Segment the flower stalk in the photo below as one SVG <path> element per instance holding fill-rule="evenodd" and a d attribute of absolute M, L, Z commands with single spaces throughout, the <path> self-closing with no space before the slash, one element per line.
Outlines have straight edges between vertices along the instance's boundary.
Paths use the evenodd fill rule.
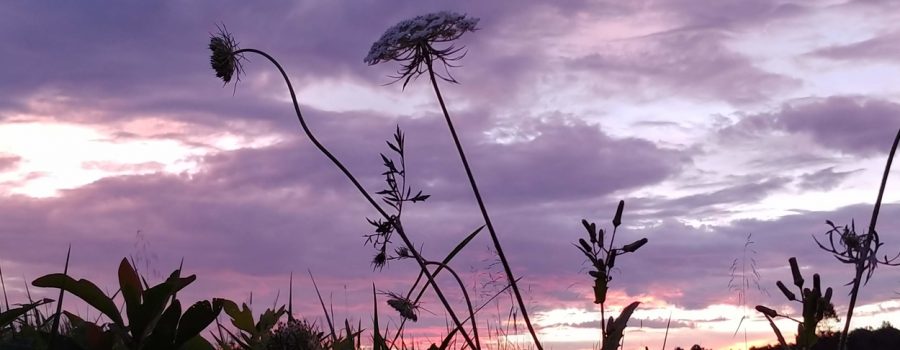
<path fill-rule="evenodd" d="M 239 79 L 240 69 L 240 61 L 245 53 L 251 53 L 259 55 L 270 61 L 280 72 L 288 88 L 296 115 L 301 127 L 306 135 L 319 151 L 327 157 L 345 176 L 379 214 L 394 225 L 397 232 L 427 278 L 427 282 L 431 285 L 456 327 L 462 329 L 462 325 L 434 278 L 433 274 L 427 269 L 426 261 L 415 248 L 399 222 L 391 219 L 391 217 L 373 198 L 362 186 L 352 173 L 322 144 L 318 140 L 309 128 L 301 112 L 293 86 L 286 72 L 274 57 L 261 50 L 247 48 L 238 50 L 236 43 L 227 32 L 222 31 L 219 35 L 212 36 L 210 43 L 210 48 L 213 52 L 211 63 L 218 76 L 228 83 L 232 78 Z M 474 342 L 465 331 L 461 333 L 470 347 L 476 349 Z"/>

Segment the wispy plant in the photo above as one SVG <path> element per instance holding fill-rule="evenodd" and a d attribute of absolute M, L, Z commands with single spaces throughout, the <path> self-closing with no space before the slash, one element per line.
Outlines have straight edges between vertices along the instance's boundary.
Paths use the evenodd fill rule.
<path fill-rule="evenodd" d="M 794 301 L 802 304 L 802 321 L 788 315 L 780 314 L 773 309 L 762 305 L 757 305 L 756 310 L 763 314 L 770 324 L 780 344 L 785 350 L 789 349 L 782 333 L 772 319 L 779 317 L 787 318 L 798 323 L 796 345 L 798 350 L 807 350 L 812 348 L 819 338 L 816 333 L 818 324 L 824 319 L 837 317 L 831 302 L 832 288 L 828 287 L 823 293 L 821 286 L 820 277 L 817 273 L 813 275 L 813 288 L 804 288 L 805 281 L 800 271 L 796 258 L 792 257 L 789 261 L 793 279 L 793 283 L 798 289 L 800 298 L 779 280 L 775 283 L 779 289 L 789 301 Z"/>
<path fill-rule="evenodd" d="M 426 201 L 430 196 L 418 190 L 415 194 L 407 182 L 406 159 L 405 154 L 405 136 L 398 125 L 393 136 L 393 141 L 385 141 L 389 148 L 399 158 L 399 162 L 384 154 L 380 154 L 385 170 L 382 174 L 385 178 L 386 188 L 376 193 L 381 196 L 382 202 L 393 208 L 394 212 L 389 219 L 367 219 L 368 223 L 375 227 L 375 233 L 365 235 L 367 244 L 372 244 L 377 251 L 372 263 L 374 267 L 380 269 L 390 260 L 413 258 L 407 247 L 397 247 L 393 254 L 388 253 L 388 246 L 391 242 L 391 236 L 395 229 L 395 222 L 400 223 L 405 203 L 414 203 Z"/>
<path fill-rule="evenodd" d="M 449 113 L 437 82 L 438 78 L 451 83 L 456 83 L 448 69 L 465 56 L 465 52 L 462 47 L 456 47 L 451 43 L 468 32 L 475 32 L 479 19 L 452 12 L 438 12 L 419 16 L 402 21 L 391 27 L 374 43 L 364 61 L 372 66 L 381 62 L 397 61 L 402 64 L 395 77 L 398 81 L 402 80 L 404 89 L 411 80 L 427 73 L 465 171 L 472 190 L 493 243 L 501 262 L 526 325 L 538 350 L 543 349 L 528 315 L 524 301 L 487 210 L 460 140 Z M 435 67 L 443 68 L 444 75 L 437 73 Z M 447 45 L 439 48 L 435 45 Z"/>
<path fill-rule="evenodd" d="M 607 246 L 606 239 L 606 233 L 602 228 L 598 229 L 595 223 L 582 220 L 583 225 L 587 232 L 588 238 L 580 238 L 575 246 L 585 255 L 591 264 L 592 269 L 587 272 L 594 280 L 594 303 L 600 305 L 601 313 L 601 341 L 603 350 L 613 350 L 618 348 L 623 336 L 625 327 L 632 313 L 640 303 L 634 302 L 623 309 L 618 318 L 610 317 L 608 322 L 605 317 L 605 306 L 609 283 L 612 279 L 612 272 L 618 256 L 635 252 L 649 241 L 645 237 L 618 248 L 613 245 L 617 229 L 621 225 L 624 206 L 624 201 L 620 201 L 612 222 L 614 227 Z"/>
<path fill-rule="evenodd" d="M 844 326 L 841 336 L 839 348 L 845 350 L 851 320 L 859 292 L 860 286 L 868 283 L 878 265 L 895 266 L 900 266 L 900 253 L 891 258 L 886 255 L 879 258 L 879 250 L 884 244 L 880 239 L 876 226 L 884 193 L 892 162 L 900 141 L 900 130 L 898 130 L 888 156 L 882 179 L 868 229 L 865 233 L 857 233 L 854 221 L 848 226 L 839 227 L 829 220 L 825 223 L 831 228 L 824 234 L 829 238 L 827 246 L 814 237 L 816 244 L 822 249 L 830 253 L 840 262 L 854 266 L 855 277 L 847 284 L 852 286 L 849 293 L 850 299 Z M 865 273 L 865 281 L 862 280 Z"/>
<path fill-rule="evenodd" d="M 730 278 L 728 286 L 730 290 L 737 294 L 738 303 L 742 311 L 742 316 L 736 329 L 733 338 L 741 330 L 743 323 L 748 317 L 747 313 L 748 293 L 754 289 L 760 294 L 768 295 L 767 291 L 760 283 L 760 275 L 757 268 L 757 262 L 755 257 L 758 252 L 752 247 L 755 243 L 752 239 L 752 234 L 748 234 L 745 240 L 740 257 L 734 259 L 730 268 Z M 745 326 L 744 331 L 744 337 L 745 349 L 748 345 L 747 331 Z"/>

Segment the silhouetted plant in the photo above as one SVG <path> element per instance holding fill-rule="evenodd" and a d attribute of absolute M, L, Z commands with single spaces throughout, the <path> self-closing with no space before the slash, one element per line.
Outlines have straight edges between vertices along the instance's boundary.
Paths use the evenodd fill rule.
<path fill-rule="evenodd" d="M 800 271 L 796 258 L 790 257 L 789 262 L 793 278 L 793 282 L 799 291 L 800 299 L 779 280 L 776 285 L 789 301 L 799 302 L 802 306 L 802 321 L 798 320 L 787 315 L 783 315 L 772 309 L 762 305 L 757 305 L 755 309 L 766 317 L 777 337 L 780 344 L 787 350 L 788 346 L 780 330 L 772 320 L 777 317 L 783 317 L 794 321 L 798 323 L 796 342 L 798 349 L 805 350 L 811 349 L 816 343 L 818 338 L 816 332 L 818 325 L 823 319 L 837 317 L 831 302 L 832 288 L 828 287 L 823 293 L 821 286 L 820 277 L 817 273 L 813 275 L 813 289 L 803 287 L 805 282 Z"/>
<path fill-rule="evenodd" d="M 175 270 L 166 281 L 151 287 L 139 276 L 126 259 L 122 259 L 118 272 L 120 292 L 125 302 L 125 318 L 119 311 L 112 298 L 107 296 L 91 281 L 84 279 L 76 280 L 63 273 L 50 274 L 40 277 L 31 283 L 38 287 L 60 289 L 79 298 L 109 318 L 111 322 L 104 325 L 94 324 L 66 311 L 62 311 L 75 326 L 86 328 L 91 336 L 87 337 L 89 349 L 111 349 L 117 344 L 122 344 L 128 349 L 179 349 L 183 346 L 190 348 L 198 346 L 212 346 L 198 334 L 213 322 L 222 308 L 224 300 L 200 301 L 194 304 L 182 313 L 180 301 L 176 297 L 176 293 L 194 281 L 197 276 L 180 277 L 181 270 Z"/>
<path fill-rule="evenodd" d="M 445 44 L 455 41 L 467 32 L 475 32 L 479 19 L 452 12 L 438 12 L 419 16 L 399 22 L 387 30 L 372 46 L 364 62 L 372 66 L 381 62 L 396 61 L 401 63 L 401 68 L 397 71 L 396 81 L 403 80 L 404 89 L 411 79 L 427 73 L 467 176 L 495 249 L 500 259 L 526 325 L 538 350 L 543 349 L 528 315 L 527 309 L 488 213 L 467 158 L 447 109 L 436 78 L 453 83 L 457 83 L 449 72 L 449 67 L 453 67 L 454 62 L 460 60 L 465 54 L 461 47 L 456 47 L 450 44 L 445 48 L 437 48 L 434 44 Z M 443 66 L 445 75 L 435 73 L 435 64 Z"/>
<path fill-rule="evenodd" d="M 900 253 L 890 259 L 886 254 L 880 260 L 877 253 L 883 245 L 876 230 L 876 225 L 888 177 L 893 159 L 900 141 L 900 131 L 899 129 L 889 153 L 867 233 L 857 233 L 853 220 L 850 226 L 839 227 L 829 220 L 825 222 L 831 228 L 824 234 L 828 236 L 828 247 L 813 237 L 817 245 L 822 249 L 830 253 L 840 262 L 853 265 L 855 270 L 854 278 L 847 284 L 852 286 L 849 294 L 850 299 L 844 326 L 840 342 L 840 349 L 845 350 L 849 328 L 861 284 L 865 284 L 869 281 L 878 265 L 900 266 Z M 865 272 L 865 282 L 863 283 L 862 278 Z M 837 235 L 837 245 L 834 239 Z"/>
<path fill-rule="evenodd" d="M 640 303 L 634 302 L 626 307 L 617 319 L 610 317 L 608 322 L 605 317 L 605 305 L 609 283 L 612 279 L 611 273 L 615 265 L 617 256 L 635 252 L 648 242 L 648 238 L 642 238 L 619 248 L 615 248 L 614 241 L 617 229 L 620 225 L 624 208 L 624 201 L 620 201 L 612 222 L 614 227 L 609 239 L 609 245 L 606 244 L 606 233 L 602 228 L 598 229 L 595 223 L 582 220 L 583 225 L 587 232 L 588 239 L 580 238 L 578 244 L 574 244 L 589 260 L 593 269 L 587 272 L 594 280 L 594 303 L 600 305 L 601 313 L 601 327 L 602 349 L 607 350 L 617 349 L 622 338 L 625 326 L 632 313 Z"/>
<path fill-rule="evenodd" d="M 211 65 L 217 76 L 223 79 L 226 84 L 233 79 L 238 81 L 243 71 L 242 62 L 245 54 L 256 54 L 265 58 L 275 66 L 284 80 L 291 98 L 296 116 L 301 127 L 306 135 L 319 151 L 331 161 L 365 198 L 372 207 L 378 211 L 384 221 L 392 225 L 393 229 L 402 240 L 407 250 L 418 264 L 420 269 L 433 289 L 456 327 L 462 329 L 463 327 L 459 319 L 436 282 L 432 273 L 426 268 L 426 261 L 415 248 L 399 221 L 393 219 L 363 187 L 356 178 L 325 146 L 321 144 L 309 128 L 301 112 L 293 86 L 287 74 L 277 60 L 265 52 L 260 50 L 247 48 L 241 49 L 231 34 L 222 27 L 217 34 L 211 36 L 209 47 L 212 53 L 210 60 Z M 470 347 L 475 348 L 475 343 L 465 331 L 461 333 Z"/>
<path fill-rule="evenodd" d="M 259 350 L 265 348 L 271 335 L 273 327 L 277 325 L 279 321 L 286 313 L 284 306 L 268 309 L 261 313 L 258 320 L 254 321 L 253 313 L 250 307 L 244 302 L 240 308 L 232 301 L 226 299 L 223 303 L 223 308 L 225 312 L 230 318 L 231 324 L 236 329 L 234 333 L 216 320 L 218 334 L 213 333 L 213 338 L 219 347 L 223 348 L 247 350 Z"/>
<path fill-rule="evenodd" d="M 755 258 L 757 251 L 751 247 L 755 243 L 752 239 L 752 234 L 748 234 L 745 240 L 740 258 L 735 258 L 732 263 L 729 284 L 729 289 L 737 294 L 739 304 L 743 314 L 735 331 L 733 337 L 740 331 L 744 321 L 748 318 L 747 312 L 748 292 L 755 288 L 760 294 L 768 295 L 768 291 L 760 285 L 760 275 L 757 268 L 757 262 Z M 746 328 L 744 328 L 744 339 L 746 349 L 748 341 Z"/>
<path fill-rule="evenodd" d="M 376 193 L 381 196 L 382 201 L 395 210 L 389 220 L 379 219 L 367 219 L 368 223 L 375 227 L 375 233 L 366 235 L 366 243 L 374 246 L 377 251 L 372 263 L 375 268 L 382 268 L 390 260 L 413 258 L 407 247 L 397 247 L 393 255 L 389 255 L 387 248 L 395 228 L 394 221 L 399 222 L 403 213 L 404 203 L 410 202 L 415 203 L 427 200 L 430 196 L 419 191 L 414 194 L 412 189 L 407 183 L 405 155 L 405 137 L 398 124 L 392 141 L 385 141 L 388 146 L 399 158 L 399 164 L 395 162 L 393 158 L 380 154 L 385 170 L 382 174 L 385 178 L 386 188 Z"/>

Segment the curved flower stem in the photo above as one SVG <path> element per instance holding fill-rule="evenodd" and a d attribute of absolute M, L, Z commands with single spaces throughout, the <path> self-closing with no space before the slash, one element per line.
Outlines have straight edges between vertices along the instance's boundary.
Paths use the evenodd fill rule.
<path fill-rule="evenodd" d="M 867 235 L 861 251 L 860 256 L 856 263 L 856 273 L 850 295 L 850 298 L 845 325 L 840 339 L 839 350 L 845 350 L 851 319 L 855 306 L 866 262 L 868 261 L 872 239 L 875 234 L 875 229 L 886 185 L 888 179 L 893 158 L 900 143 L 900 129 L 898 131 L 889 154 L 875 205 L 873 211 Z"/>
<path fill-rule="evenodd" d="M 267 59 L 276 66 L 284 79 L 290 94 L 298 120 L 303 130 L 307 136 L 317 148 L 321 152 L 332 161 L 351 182 L 373 207 L 387 220 L 392 223 L 398 234 L 412 254 L 427 278 L 429 284 L 431 284 L 444 307 L 457 327 L 462 327 L 461 323 L 449 304 L 446 298 L 435 281 L 433 275 L 428 271 L 425 263 L 425 259 L 421 256 L 407 236 L 398 220 L 393 220 L 389 214 L 374 200 L 345 166 L 329 151 L 321 144 L 308 127 L 301 113 L 294 89 L 288 76 L 280 64 L 270 55 L 262 51 L 255 49 L 241 49 L 234 52 L 232 55 L 238 55 L 245 52 L 258 54 Z M 478 349 L 465 331 L 463 335 L 467 343 L 474 349 Z"/>
<path fill-rule="evenodd" d="M 463 165 L 486 226 L 490 234 L 495 249 L 499 257 L 508 281 L 510 282 L 515 298 L 522 313 L 523 318 L 536 346 L 537 350 L 544 350 L 539 340 L 531 322 L 525 305 L 512 271 L 504 253 L 497 235 L 491 221 L 469 164 L 454 126 L 448 112 L 440 90 L 437 83 L 432 63 L 432 59 L 430 55 L 425 55 L 427 67 L 432 85 L 454 142 Z"/>
<path fill-rule="evenodd" d="M 429 261 L 425 265 L 435 265 L 442 269 L 446 269 L 452 275 L 459 285 L 460 289 L 462 292 L 467 305 L 470 321 L 471 319 L 473 336 L 477 348 L 474 349 L 481 349 L 481 346 L 478 334 L 475 316 L 475 312 L 472 306 L 470 298 L 463 282 L 457 273 L 447 265 L 441 262 Z M 456 328 L 461 333 L 465 333 L 462 328 Z"/>

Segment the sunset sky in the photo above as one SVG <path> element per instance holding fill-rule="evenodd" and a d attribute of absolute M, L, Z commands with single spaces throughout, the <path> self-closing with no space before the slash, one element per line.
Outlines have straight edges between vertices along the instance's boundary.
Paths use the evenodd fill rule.
<path fill-rule="evenodd" d="M 404 210 L 404 225 L 425 256 L 437 261 L 483 222 L 428 80 L 418 78 L 404 89 L 389 78 L 400 66 L 395 61 L 369 66 L 362 60 L 385 29 L 406 18 L 446 9 L 480 18 L 479 29 L 457 41 L 468 53 L 451 72 L 460 84 L 440 83 L 499 235 L 543 340 L 552 349 L 589 349 L 599 336 L 599 310 L 593 303 L 586 261 L 571 243 L 584 236 L 582 218 L 608 229 L 619 199 L 626 203 L 617 243 L 648 237 L 648 245 L 618 260 L 611 284 L 610 308 L 614 314 L 633 300 L 643 301 L 626 332 L 625 349 L 660 348 L 669 314 L 672 318 L 667 347 L 743 348 L 743 335 L 732 336 L 744 312 L 749 342 L 775 343 L 770 327 L 751 307 L 759 303 L 796 316 L 801 307 L 784 299 L 774 282 L 792 280 L 787 258 L 797 257 L 808 280 L 820 272 L 824 286 L 834 287 L 837 311 L 843 321 L 853 269 L 817 248 L 812 237 L 825 237 L 825 220 L 867 228 L 891 141 L 900 127 L 900 2 L 887 0 L 827 1 L 725 0 L 551 1 L 306 1 L 256 2 L 3 2 L 0 9 L 0 262 L 11 302 L 25 302 L 25 282 L 62 269 L 68 245 L 72 245 L 71 276 L 91 279 L 113 294 L 118 261 L 130 255 L 151 280 L 160 280 L 184 260 L 185 272 L 199 276 L 180 296 L 189 301 L 220 296 L 246 302 L 252 292 L 256 311 L 286 301 L 289 273 L 294 272 L 294 306 L 296 315 L 325 322 L 306 270 L 310 270 L 338 317 L 371 328 L 372 282 L 379 291 L 405 292 L 418 272 L 412 261 L 397 261 L 373 272 L 374 248 L 363 244 L 377 214 L 301 132 L 281 76 L 260 56 L 248 56 L 240 83 L 224 86 L 209 66 L 208 37 L 224 24 L 244 48 L 262 49 L 279 60 L 293 80 L 304 115 L 316 134 L 372 193 L 383 189 L 381 154 L 398 124 L 405 131 L 410 185 L 433 196 Z M 878 326 L 885 320 L 900 320 L 900 268 L 880 267 L 861 293 L 853 327 Z M 479 305 L 497 291 L 502 272 L 485 231 L 452 264 L 462 275 Z M 900 178 L 895 171 L 888 182 L 878 226 L 887 256 L 900 252 Z M 729 286 L 732 261 L 742 257 L 749 233 L 763 291 L 749 290 L 746 312 Z M 415 333 L 426 347 L 445 331 L 445 320 L 439 301 L 426 298 Z M 478 315 L 484 329 L 506 321 L 511 301 L 505 294 Z M 379 294 L 381 315 L 395 329 L 399 318 Z M 53 291 L 30 288 L 33 294 L 55 298 Z M 792 339 L 795 324 L 778 321 Z M 458 292 L 450 300 L 462 310 Z"/>

